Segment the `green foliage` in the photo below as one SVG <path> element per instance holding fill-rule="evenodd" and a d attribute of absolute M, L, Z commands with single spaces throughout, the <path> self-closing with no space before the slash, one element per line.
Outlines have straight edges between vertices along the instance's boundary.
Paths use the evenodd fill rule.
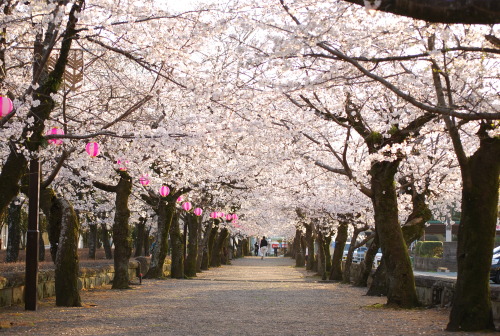
<path fill-rule="evenodd" d="M 370 134 L 368 137 L 368 142 L 374 145 L 376 144 L 380 144 L 381 143 L 383 138 L 381 134 L 382 133 L 376 132 L 375 131 L 371 133 Z"/>
<path fill-rule="evenodd" d="M 440 241 L 419 241 L 416 245 L 416 249 L 415 251 L 417 256 L 424 257 L 438 258 L 442 257 L 443 251 L 443 243 Z"/>

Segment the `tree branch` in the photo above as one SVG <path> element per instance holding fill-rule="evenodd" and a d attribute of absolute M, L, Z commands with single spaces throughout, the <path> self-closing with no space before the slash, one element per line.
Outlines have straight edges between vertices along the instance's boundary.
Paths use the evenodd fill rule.
<path fill-rule="evenodd" d="M 500 23 L 500 3 L 496 0 L 470 0 L 466 1 L 456 0 L 441 1 L 431 0 L 382 0 L 380 6 L 375 9 L 385 12 L 431 22 L 444 23 L 481 24 L 493 24 Z M 364 7 L 366 3 L 373 3 L 373 1 L 357 0 L 344 0 L 344 1 L 362 6 Z"/>

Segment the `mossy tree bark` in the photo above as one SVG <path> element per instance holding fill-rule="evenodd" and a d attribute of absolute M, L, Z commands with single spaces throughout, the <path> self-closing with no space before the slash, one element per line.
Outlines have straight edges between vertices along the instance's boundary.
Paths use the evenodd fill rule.
<path fill-rule="evenodd" d="M 408 217 L 406 222 L 402 227 L 402 234 L 407 247 L 408 246 L 423 235 L 425 228 L 425 223 L 431 219 L 432 214 L 425 201 L 429 190 L 426 187 L 423 192 L 419 193 L 415 190 L 414 184 L 403 180 L 399 182 L 405 186 L 404 192 L 412 196 L 412 212 Z M 373 280 L 369 289 L 366 295 L 373 296 L 386 296 L 388 293 L 388 287 L 387 278 L 386 263 L 383 256 L 381 262 L 376 271 L 373 277 Z"/>
<path fill-rule="evenodd" d="M 172 222 L 170 229 L 170 239 L 172 247 L 172 251 L 171 258 L 172 262 L 171 267 L 171 278 L 183 279 L 185 275 L 184 270 L 184 238 L 182 233 L 181 233 L 178 213 L 175 213 Z"/>
<path fill-rule="evenodd" d="M 373 163 L 370 170 L 371 180 L 371 187 L 373 194 L 372 201 L 375 214 L 375 223 L 386 266 L 388 287 L 387 298 L 388 305 L 396 305 L 400 307 L 409 308 L 417 306 L 418 302 L 413 272 L 407 248 L 399 222 L 398 213 L 397 197 L 394 180 L 399 164 L 399 160 L 392 161 L 383 161 Z"/>
<path fill-rule="evenodd" d="M 132 180 L 129 174 L 125 171 L 117 171 L 120 177 L 119 183 L 115 186 L 108 185 L 95 181 L 93 182 L 94 186 L 102 190 L 115 193 L 116 194 L 115 203 L 115 215 L 113 227 L 114 256 L 114 276 L 112 289 L 125 289 L 129 288 L 129 261 L 131 254 L 131 242 L 129 225 L 130 211 L 128 207 L 128 202 L 132 188 Z"/>
<path fill-rule="evenodd" d="M 347 240 L 347 236 L 348 222 L 346 221 L 340 221 L 337 230 L 337 235 L 335 241 L 335 246 L 333 255 L 332 260 L 332 267 L 330 275 L 328 280 L 335 280 L 342 281 L 342 260 L 344 248 Z"/>
<path fill-rule="evenodd" d="M 79 222 L 76 214 L 71 204 L 64 199 L 58 198 L 53 202 L 51 210 L 51 216 L 56 216 L 50 221 L 56 221 L 60 222 L 61 232 L 56 256 L 55 269 L 56 306 L 78 307 L 81 306 L 81 300 L 78 288 L 79 265 L 77 249 L 78 243 Z"/>
<path fill-rule="evenodd" d="M 18 198 L 14 198 L 10 205 L 8 209 L 7 223 L 8 227 L 8 236 L 6 256 L 6 262 L 18 262 L 21 237 L 21 213 L 22 203 Z"/>
<path fill-rule="evenodd" d="M 190 213 L 186 213 L 185 220 L 187 220 L 188 230 L 188 253 L 186 258 L 185 273 L 186 277 L 195 277 L 197 272 L 198 249 L 199 233 L 200 224 L 201 220 L 201 216 L 196 216 Z"/>
<path fill-rule="evenodd" d="M 473 155 L 467 158 L 464 153 L 459 159 L 463 183 L 461 217 L 459 228 L 457 251 L 458 272 L 451 312 L 447 330 L 452 331 L 462 330 L 467 331 L 494 330 L 489 283 L 490 269 L 498 212 L 500 161 L 500 138 L 490 138 L 487 133 L 489 125 L 483 123 L 478 134 L 480 138 L 480 146 Z"/>

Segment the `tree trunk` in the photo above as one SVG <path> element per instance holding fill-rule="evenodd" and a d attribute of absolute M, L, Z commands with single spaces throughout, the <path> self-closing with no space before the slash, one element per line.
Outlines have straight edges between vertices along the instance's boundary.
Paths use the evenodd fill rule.
<path fill-rule="evenodd" d="M 40 231 L 39 238 L 39 261 L 45 261 L 45 243 L 43 239 L 43 233 L 44 232 Z"/>
<path fill-rule="evenodd" d="M 210 229 L 209 234 L 207 245 L 203 255 L 202 270 L 208 270 L 210 266 L 212 256 L 212 252 L 214 245 L 215 239 L 217 235 L 218 229 L 218 220 L 214 220 L 215 226 Z"/>
<path fill-rule="evenodd" d="M 394 179 L 399 163 L 398 159 L 394 161 L 387 161 L 377 162 L 373 164 L 370 170 L 371 178 L 371 184 L 373 195 L 372 199 L 375 215 L 375 224 L 386 265 L 388 287 L 387 300 L 387 304 L 407 308 L 415 307 L 419 304 L 417 297 L 414 277 L 408 252 L 404 239 L 398 217 L 398 207 Z"/>
<path fill-rule="evenodd" d="M 154 246 L 152 251 L 150 267 L 145 277 L 146 278 L 159 278 L 163 277 L 163 268 L 168 249 L 168 236 L 172 223 L 175 210 L 175 204 L 171 201 L 167 202 L 163 200 L 159 200 L 157 209 L 155 210 L 158 217 L 156 239 L 154 242 Z"/>
<path fill-rule="evenodd" d="M 222 264 L 222 258 L 223 250 L 225 246 L 226 238 L 227 238 L 229 234 L 228 230 L 224 227 L 219 233 L 216 240 L 212 250 L 211 262 L 211 266 L 214 267 L 220 267 Z"/>
<path fill-rule="evenodd" d="M 58 216 L 50 220 L 53 222 L 55 221 L 60 222 L 61 232 L 57 251 L 55 267 L 56 306 L 79 307 L 82 305 L 78 287 L 79 264 L 78 257 L 78 242 L 79 222 L 76 214 L 71 204 L 64 199 L 58 198 L 53 204 L 51 211 L 51 216 Z"/>
<path fill-rule="evenodd" d="M 331 271 L 332 265 L 331 255 L 330 250 L 331 239 L 332 239 L 331 233 L 330 233 L 326 236 L 324 236 L 323 241 L 323 248 L 325 256 L 325 270 L 327 275 L 329 275 Z"/>
<path fill-rule="evenodd" d="M 89 251 L 88 258 L 92 260 L 96 260 L 97 236 L 97 224 L 91 224 L 89 225 L 88 238 L 88 245 Z"/>
<path fill-rule="evenodd" d="M 21 236 L 21 208 L 22 204 L 18 198 L 14 198 L 10 205 L 8 209 L 7 224 L 8 222 L 8 236 L 6 256 L 6 262 L 17 262 L 18 260 L 20 246 Z"/>
<path fill-rule="evenodd" d="M 109 237 L 109 232 L 107 228 L 107 224 L 103 224 L 105 223 L 101 224 L 102 241 L 106 259 L 112 259 L 113 257 Z"/>
<path fill-rule="evenodd" d="M 361 269 L 358 278 L 354 282 L 354 286 L 361 287 L 367 287 L 367 280 L 371 273 L 373 267 L 373 263 L 376 255 L 379 248 L 379 243 L 377 234 L 372 242 L 368 247 L 367 251 L 366 251 L 364 260 L 360 264 Z"/>
<path fill-rule="evenodd" d="M 330 275 L 328 280 L 336 280 L 340 281 L 343 279 L 342 274 L 342 260 L 344 248 L 347 240 L 347 235 L 348 223 L 344 221 L 341 221 L 337 229 L 337 235 L 335 241 L 335 246 L 333 255 L 332 260 L 332 266 Z"/>
<path fill-rule="evenodd" d="M 129 224 L 130 211 L 128 207 L 128 202 L 132 187 L 132 180 L 126 171 L 120 171 L 120 180 L 117 186 L 116 186 L 115 215 L 113 227 L 114 257 L 114 270 L 115 270 L 112 289 L 125 289 L 129 288 L 129 259 L 131 255 L 131 242 Z"/>
<path fill-rule="evenodd" d="M 348 251 L 342 276 L 342 281 L 345 283 L 350 284 L 351 280 L 351 274 L 350 272 L 353 259 L 353 254 L 356 247 L 356 244 L 357 238 L 361 230 L 354 228 L 353 234 L 351 238 L 349 251 Z"/>
<path fill-rule="evenodd" d="M 301 246 L 302 236 L 302 231 L 296 228 L 296 232 L 294 240 L 295 241 L 294 245 L 295 253 L 295 266 L 298 267 L 304 267 L 305 265 L 305 255 Z"/>
<path fill-rule="evenodd" d="M 170 239 L 172 247 L 172 253 L 171 258 L 172 262 L 171 267 L 171 278 L 184 279 L 184 261 L 183 257 L 184 247 L 184 242 L 183 235 L 180 230 L 178 214 L 175 214 L 170 229 Z"/>
<path fill-rule="evenodd" d="M 251 255 L 250 248 L 249 240 L 248 238 L 244 238 L 242 241 L 242 257 L 246 256 L 250 256 Z"/>
<path fill-rule="evenodd" d="M 146 219 L 144 218 L 140 218 L 139 221 L 140 222 L 136 224 L 136 230 L 137 234 L 135 242 L 135 252 L 134 257 L 138 257 L 143 255 L 143 247 L 145 235 L 145 229 Z"/>
<path fill-rule="evenodd" d="M 228 230 L 229 229 L 224 229 L 226 232 L 225 236 L 226 236 L 222 243 L 221 254 L 221 265 L 230 265 L 231 254 L 230 250 L 231 250 L 230 238 L 230 234 Z"/>
<path fill-rule="evenodd" d="M 188 213 L 187 212 L 186 217 L 188 228 L 188 253 L 186 258 L 185 273 L 186 277 L 195 277 L 197 270 L 198 251 L 199 229 L 200 225 L 201 217 Z"/>
<path fill-rule="evenodd" d="M 408 0 L 404 1 L 382 0 L 377 9 L 378 10 L 409 17 L 420 20 L 437 23 L 446 23 L 451 24 L 455 23 L 468 24 L 491 24 L 500 23 L 500 12 L 498 4 L 495 0 L 471 0 L 467 1 L 453 0 L 444 1 L 424 0 Z M 344 1 L 357 4 L 362 6 L 366 6 L 368 2 L 361 0 L 344 0 Z"/>
<path fill-rule="evenodd" d="M 151 231 L 150 227 L 147 231 L 145 228 L 144 235 L 144 240 L 143 244 L 144 252 L 144 256 L 149 257 L 150 255 L 150 229 Z"/>
<path fill-rule="evenodd" d="M 318 230 L 317 234 L 318 252 L 317 269 L 318 267 L 317 274 L 322 277 L 322 281 L 327 279 L 326 266 L 326 258 L 324 248 L 324 239 L 323 234 L 322 232 Z"/>
<path fill-rule="evenodd" d="M 500 165 L 500 138 L 482 138 L 478 150 L 460 167 L 463 181 L 461 218 L 459 227 L 457 253 L 458 273 L 450 318 L 447 330 L 452 331 L 462 330 L 467 331 L 494 330 L 489 283 L 490 267 L 494 243 L 496 224 L 498 216 L 499 183 Z"/>
<path fill-rule="evenodd" d="M 200 237 L 198 241 L 198 247 L 197 268 L 197 273 L 200 273 L 202 270 L 202 266 L 205 252 L 207 247 L 208 239 L 208 238 L 210 234 L 210 229 L 206 227 L 204 232 L 203 229 L 203 225 L 200 219 L 199 223 L 199 227 L 198 229 Z"/>
<path fill-rule="evenodd" d="M 305 237 L 307 246 L 306 267 L 307 270 L 312 270 L 315 266 L 315 262 L 314 243 L 313 224 L 304 224 L 306 231 Z"/>

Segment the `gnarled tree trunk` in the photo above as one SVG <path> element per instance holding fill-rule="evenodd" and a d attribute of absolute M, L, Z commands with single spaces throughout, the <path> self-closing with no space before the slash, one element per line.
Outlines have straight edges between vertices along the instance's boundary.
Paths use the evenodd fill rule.
<path fill-rule="evenodd" d="M 375 214 L 375 224 L 386 265 L 388 286 L 387 299 L 387 304 L 407 308 L 414 307 L 418 305 L 414 276 L 407 248 L 399 222 L 398 215 L 398 209 L 394 178 L 400 161 L 396 160 L 394 161 L 385 161 L 373 163 L 370 170 L 371 178 L 371 187 L 373 194 L 372 201 Z"/>
<path fill-rule="evenodd" d="M 450 318 L 447 330 L 453 331 L 462 330 L 466 331 L 487 330 L 494 330 L 489 283 L 489 276 L 498 212 L 500 161 L 500 139 L 483 136 L 480 146 L 472 156 L 461 162 L 461 170 L 463 183 L 461 219 L 459 227 L 457 251 L 458 273 Z"/>

